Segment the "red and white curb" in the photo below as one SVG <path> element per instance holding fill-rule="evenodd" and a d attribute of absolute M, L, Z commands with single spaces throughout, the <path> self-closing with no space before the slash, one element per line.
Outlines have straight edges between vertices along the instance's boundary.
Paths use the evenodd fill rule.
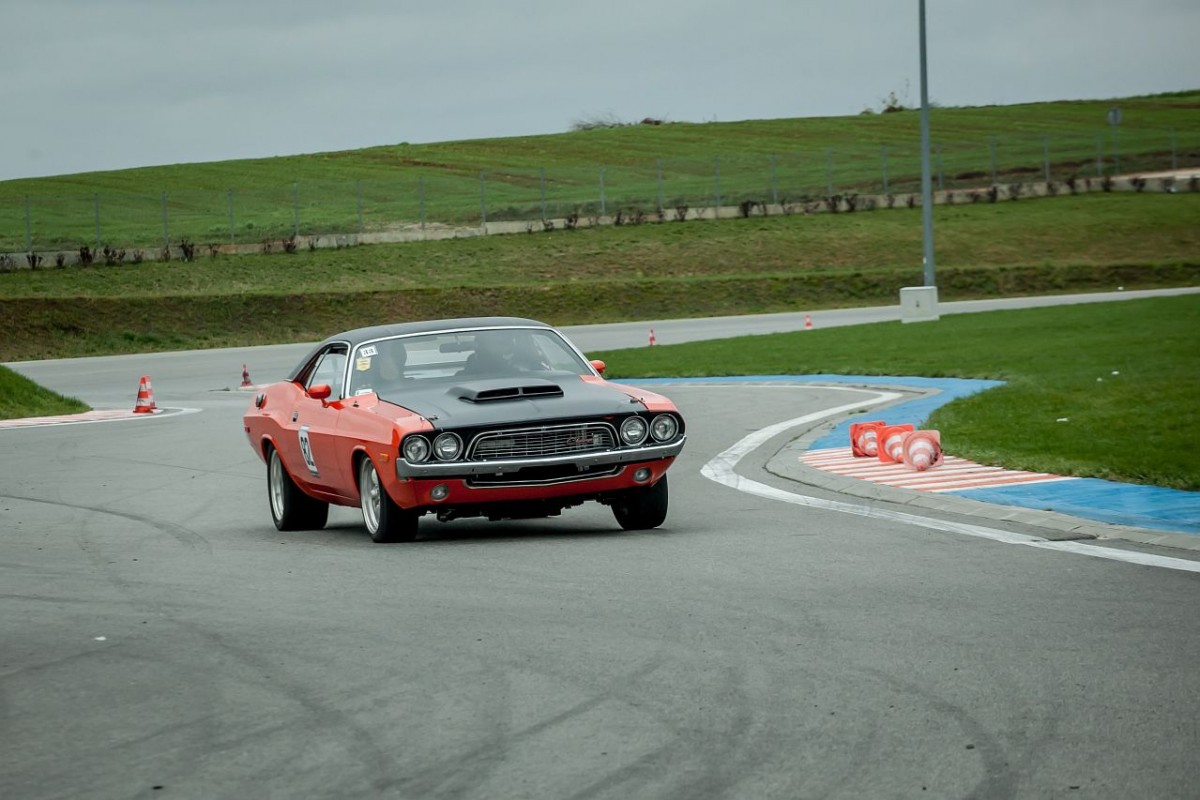
<path fill-rule="evenodd" d="M 887 486 L 935 493 L 1049 482 L 1078 480 L 1074 477 L 1007 469 L 982 465 L 957 457 L 946 455 L 942 464 L 922 472 L 915 471 L 910 467 L 901 463 L 884 464 L 873 458 L 854 457 L 850 446 L 807 451 L 799 460 L 805 465 L 843 476 L 869 481 Z"/>

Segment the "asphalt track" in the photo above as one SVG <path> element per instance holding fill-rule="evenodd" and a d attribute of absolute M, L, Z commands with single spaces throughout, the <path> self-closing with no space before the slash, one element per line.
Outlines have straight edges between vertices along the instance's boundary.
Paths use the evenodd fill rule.
<path fill-rule="evenodd" d="M 689 418 L 689 444 L 672 471 L 668 522 L 655 533 L 623 534 L 603 507 L 584 507 L 544 522 L 428 524 L 414 545 L 373 546 L 354 511 L 336 509 L 324 531 L 281 534 L 269 524 L 262 464 L 251 454 L 239 424 L 252 393 L 238 390 L 243 362 L 257 383 L 278 379 L 308 345 L 16 364 L 22 373 L 101 409 L 131 409 L 139 375 L 151 374 L 162 413 L 119 421 L 0 429 L 0 796 L 5 798 L 266 797 L 794 798 L 799 797 L 1193 797 L 1200 780 L 1199 561 L 1192 550 L 1129 538 L 1088 538 L 1051 524 L 1042 512 L 877 486 L 851 495 L 836 476 L 804 466 L 800 457 L 855 409 L 884 414 L 932 396 L 925 387 L 880 387 L 780 380 L 664 386 Z M 645 324 L 572 334 L 586 350 L 644 344 Z M 695 322 L 654 323 L 659 342 L 678 340 Z"/>

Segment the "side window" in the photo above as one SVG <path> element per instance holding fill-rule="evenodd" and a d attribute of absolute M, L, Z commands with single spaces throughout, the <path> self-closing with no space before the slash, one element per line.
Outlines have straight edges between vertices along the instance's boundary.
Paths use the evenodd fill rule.
<path fill-rule="evenodd" d="M 321 384 L 327 384 L 331 386 L 335 397 L 340 395 L 347 360 L 346 349 L 345 345 L 332 345 L 329 349 L 319 355 L 313 368 L 304 384 L 306 388 Z"/>

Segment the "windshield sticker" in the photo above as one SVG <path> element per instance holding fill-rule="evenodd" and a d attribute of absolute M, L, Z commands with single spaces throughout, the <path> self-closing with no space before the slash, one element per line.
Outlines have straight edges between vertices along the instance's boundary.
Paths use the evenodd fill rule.
<path fill-rule="evenodd" d="M 357 371 L 362 372 L 369 371 L 372 361 L 371 357 L 361 357 L 356 359 L 355 367 Z"/>
<path fill-rule="evenodd" d="M 372 357 L 377 355 L 378 353 L 376 346 L 372 345 L 367 345 L 360 349 L 359 355 L 363 357 Z"/>

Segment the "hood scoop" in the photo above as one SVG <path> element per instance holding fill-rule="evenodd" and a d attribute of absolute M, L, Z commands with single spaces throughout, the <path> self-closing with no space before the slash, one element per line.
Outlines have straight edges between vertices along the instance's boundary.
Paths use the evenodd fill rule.
<path fill-rule="evenodd" d="M 564 393 L 562 387 L 552 382 L 535 379 L 516 384 L 506 380 L 482 381 L 466 386 L 454 386 L 449 392 L 452 397 L 470 403 L 486 403 L 510 400 L 562 397 Z"/>

